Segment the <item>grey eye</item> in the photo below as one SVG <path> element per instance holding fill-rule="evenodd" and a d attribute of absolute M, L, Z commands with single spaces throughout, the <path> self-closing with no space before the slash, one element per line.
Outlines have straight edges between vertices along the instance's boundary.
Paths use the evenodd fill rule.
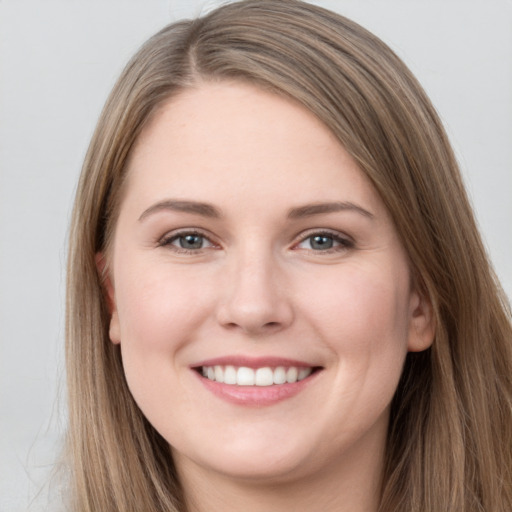
<path fill-rule="evenodd" d="M 334 240 L 332 236 L 320 235 L 316 235 L 308 238 L 311 249 L 316 250 L 324 250 L 332 248 L 334 245 Z"/>
<path fill-rule="evenodd" d="M 205 240 L 203 236 L 196 234 L 186 234 L 188 235 L 183 235 L 176 238 L 176 240 L 181 248 L 186 249 L 200 249 L 204 247 Z"/>
<path fill-rule="evenodd" d="M 158 245 L 161 247 L 167 247 L 178 253 L 199 252 L 204 249 L 213 248 L 217 246 L 207 237 L 199 232 L 184 230 L 177 233 L 167 235 L 161 239 Z"/>
<path fill-rule="evenodd" d="M 318 232 L 310 235 L 303 239 L 297 246 L 297 248 L 317 252 L 321 252 L 346 251 L 346 250 L 354 247 L 354 243 L 350 240 L 342 236 L 335 233 L 325 232 Z"/>

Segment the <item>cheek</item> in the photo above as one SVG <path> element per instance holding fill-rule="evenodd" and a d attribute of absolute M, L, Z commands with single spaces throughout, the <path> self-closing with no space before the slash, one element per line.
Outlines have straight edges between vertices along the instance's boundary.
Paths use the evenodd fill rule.
<path fill-rule="evenodd" d="M 329 369 L 332 369 L 333 380 L 330 385 L 331 392 L 325 395 L 325 406 L 319 416 L 327 421 L 333 413 L 338 421 L 332 422 L 325 436 L 334 442 L 345 443 L 347 435 L 360 436 L 380 419 L 386 422 L 386 411 L 396 390 L 407 351 L 408 325 L 408 272 L 406 266 L 398 272 L 384 271 L 383 267 L 347 265 L 328 279 L 317 277 L 315 293 L 310 294 L 312 301 L 302 309 L 309 314 L 308 320 L 310 325 L 314 325 L 319 338 L 328 349 L 330 354 Z M 340 429 L 339 424 L 349 424 L 350 428 Z"/>
<path fill-rule="evenodd" d="M 181 272 L 172 271 L 164 265 L 142 265 L 135 270 L 127 268 L 116 277 L 116 303 L 118 307 L 122 344 L 140 347 L 147 351 L 169 350 L 170 347 L 178 344 L 191 335 L 191 331 L 197 323 L 199 316 L 204 312 L 209 295 L 200 289 L 201 276 L 190 276 Z"/>
<path fill-rule="evenodd" d="M 116 301 L 120 330 L 120 343 L 125 373 L 130 388 L 139 405 L 153 401 L 160 396 L 161 390 L 172 384 L 175 378 L 179 378 L 176 369 L 180 363 L 181 349 L 194 338 L 196 330 L 202 321 L 201 316 L 205 314 L 207 295 L 195 286 L 199 283 L 180 272 L 171 272 L 165 266 L 149 265 L 137 267 L 118 264 L 116 279 Z M 161 387 L 154 385 L 160 381 Z"/>
<path fill-rule="evenodd" d="M 120 327 L 120 345 L 125 375 L 130 390 L 135 400 L 145 415 L 156 425 L 169 424 L 168 412 L 185 405 L 186 398 L 178 393 L 169 393 L 169 390 L 179 388 L 181 376 L 180 372 L 182 348 L 194 338 L 197 327 L 201 322 L 200 315 L 204 312 L 205 306 L 201 307 L 202 295 L 194 292 L 194 282 L 181 274 L 166 272 L 164 268 L 152 266 L 134 272 L 133 268 L 125 270 L 118 264 L 116 295 Z"/>
<path fill-rule="evenodd" d="M 404 268 L 394 272 L 377 267 L 347 267 L 330 279 L 318 279 L 313 298 L 309 305 L 310 322 L 314 324 L 331 351 L 333 360 L 344 370 L 340 372 L 340 388 L 352 392 L 358 391 L 358 386 L 348 386 L 347 382 L 359 383 L 362 388 L 371 385 L 384 386 L 387 394 L 398 381 L 405 356 L 407 352 L 408 333 L 409 289 L 407 268 L 404 264 Z"/>
<path fill-rule="evenodd" d="M 363 336 L 369 343 L 380 334 L 386 336 L 404 335 L 407 331 L 409 307 L 409 289 L 407 268 L 404 264 L 404 268 L 397 271 L 375 267 L 362 268 L 353 266 L 347 267 L 332 275 L 327 279 L 320 276 L 315 281 L 314 292 L 309 294 L 311 309 L 321 320 L 322 325 L 333 333 L 338 332 L 347 334 L 351 333 L 359 338 L 364 333 L 375 334 Z"/>

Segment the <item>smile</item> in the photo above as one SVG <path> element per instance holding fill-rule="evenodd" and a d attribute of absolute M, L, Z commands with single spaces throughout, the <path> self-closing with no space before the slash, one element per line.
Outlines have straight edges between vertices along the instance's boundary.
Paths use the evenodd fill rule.
<path fill-rule="evenodd" d="M 273 405 L 293 397 L 312 385 L 325 368 L 308 362 L 272 356 L 259 357 L 231 356 L 222 356 L 213 359 L 209 359 L 190 366 L 204 388 L 223 400 L 236 405 L 260 407 Z"/>
<path fill-rule="evenodd" d="M 300 367 L 292 366 L 288 367 L 280 366 L 273 368 L 268 366 L 257 368 L 251 368 L 243 366 L 238 367 L 231 365 L 215 365 L 213 366 L 204 366 L 200 367 L 200 371 L 203 377 L 207 378 L 208 380 L 235 386 L 268 386 L 290 384 L 298 382 L 310 376 L 314 369 L 311 367 Z"/>

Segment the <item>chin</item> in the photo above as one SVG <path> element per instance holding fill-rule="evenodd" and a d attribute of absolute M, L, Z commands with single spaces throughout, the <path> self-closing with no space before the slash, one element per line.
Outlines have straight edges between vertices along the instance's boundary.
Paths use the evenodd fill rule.
<path fill-rule="evenodd" d="M 253 438 L 249 441 L 246 437 L 238 443 L 234 443 L 229 446 L 218 446 L 208 449 L 206 453 L 189 456 L 173 451 L 174 457 L 179 459 L 184 464 L 186 459 L 210 473 L 214 473 L 237 480 L 245 480 L 253 482 L 268 483 L 281 483 L 301 477 L 312 467 L 310 456 L 294 443 L 290 443 L 286 446 L 276 440 L 262 440 L 257 444 Z"/>

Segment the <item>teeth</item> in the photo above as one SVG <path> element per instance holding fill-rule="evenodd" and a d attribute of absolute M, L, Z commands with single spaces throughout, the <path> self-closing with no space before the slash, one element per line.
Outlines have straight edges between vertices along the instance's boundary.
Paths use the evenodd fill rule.
<path fill-rule="evenodd" d="M 240 367 L 215 365 L 215 366 L 201 368 L 201 374 L 205 377 L 210 380 L 232 385 L 245 386 L 265 386 L 278 385 L 288 383 L 294 383 L 304 379 L 312 373 L 312 367 L 305 368 L 291 367 L 286 368 L 281 366 L 275 368 L 265 367 L 254 369 L 246 367 Z"/>
<path fill-rule="evenodd" d="M 224 383 L 233 385 L 237 383 L 237 371 L 235 367 L 233 366 L 227 366 L 225 367 L 224 376 Z"/>
<path fill-rule="evenodd" d="M 287 372 L 285 368 L 283 367 L 278 367 L 274 370 L 273 375 L 273 383 L 276 384 L 283 384 L 287 382 Z"/>
<path fill-rule="evenodd" d="M 237 384 L 241 386 L 251 386 L 255 385 L 255 373 L 253 369 L 244 367 L 239 367 L 237 373 Z"/>
<path fill-rule="evenodd" d="M 220 382 L 224 382 L 224 369 L 220 366 L 215 366 L 214 369 L 214 376 L 216 381 Z"/>
<path fill-rule="evenodd" d="M 294 367 L 292 367 L 288 369 L 286 373 L 286 379 L 288 383 L 292 383 L 297 381 L 298 379 L 298 369 Z"/>
<path fill-rule="evenodd" d="M 301 368 L 300 370 L 299 368 L 297 380 L 302 380 L 308 376 L 311 372 L 312 371 L 308 368 Z"/>
<path fill-rule="evenodd" d="M 273 384 L 273 373 L 272 369 L 268 367 L 263 367 L 265 368 L 260 368 L 256 370 L 255 375 L 255 384 L 258 386 L 269 386 Z"/>

